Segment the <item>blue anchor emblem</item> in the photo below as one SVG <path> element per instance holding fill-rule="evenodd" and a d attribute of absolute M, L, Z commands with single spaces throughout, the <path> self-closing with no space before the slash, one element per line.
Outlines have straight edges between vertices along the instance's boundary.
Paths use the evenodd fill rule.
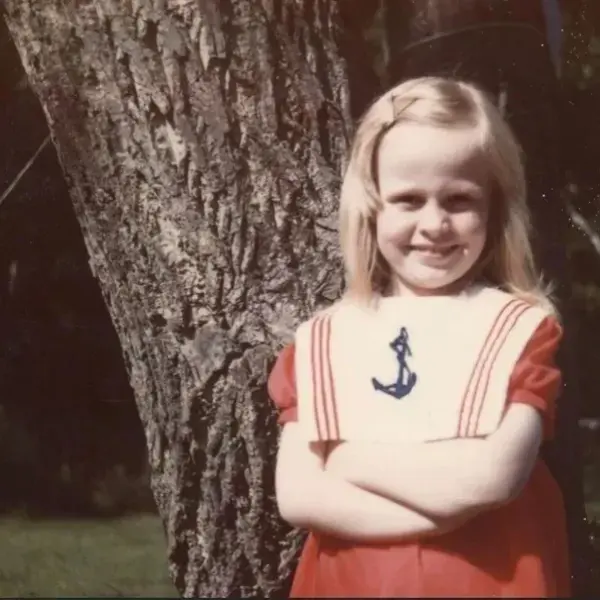
<path fill-rule="evenodd" d="M 401 399 L 409 394 L 417 382 L 417 374 L 411 371 L 406 362 L 406 356 L 413 356 L 409 344 L 409 336 L 405 327 L 402 327 L 398 336 L 390 343 L 390 347 L 394 350 L 399 366 L 399 370 L 397 380 L 391 384 L 383 384 L 375 378 L 372 378 L 372 385 L 376 391 L 380 391 L 397 399 Z"/>

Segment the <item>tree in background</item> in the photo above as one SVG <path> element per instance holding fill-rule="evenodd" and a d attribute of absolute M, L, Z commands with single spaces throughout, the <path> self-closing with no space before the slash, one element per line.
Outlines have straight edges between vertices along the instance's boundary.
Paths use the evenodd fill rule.
<path fill-rule="evenodd" d="M 265 374 L 278 345 L 300 319 L 338 295 L 342 280 L 336 250 L 335 218 L 340 167 L 352 126 L 338 3 L 333 0 L 295 1 L 228 0 L 193 2 L 95 2 L 68 4 L 58 1 L 6 0 L 6 20 L 32 86 L 42 103 L 94 270 L 118 334 L 146 436 L 154 494 L 166 531 L 171 574 L 181 594 L 214 596 L 276 594 L 290 571 L 297 535 L 286 536 L 273 505 L 272 458 L 277 446 L 277 428 L 265 392 Z"/>

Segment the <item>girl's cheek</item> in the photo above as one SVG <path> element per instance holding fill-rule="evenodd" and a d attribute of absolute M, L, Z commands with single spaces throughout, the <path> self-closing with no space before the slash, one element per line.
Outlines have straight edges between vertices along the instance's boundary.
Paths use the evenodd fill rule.
<path fill-rule="evenodd" d="M 395 223 L 391 223 L 385 233 L 385 237 L 391 241 L 398 242 L 409 239 L 411 235 L 412 228 L 405 223 L 401 222 L 397 222 Z"/>

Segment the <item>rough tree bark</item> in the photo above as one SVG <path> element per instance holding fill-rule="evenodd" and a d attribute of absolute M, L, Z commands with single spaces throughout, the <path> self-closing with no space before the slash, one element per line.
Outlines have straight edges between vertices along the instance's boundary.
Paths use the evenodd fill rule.
<path fill-rule="evenodd" d="M 102 289 L 120 341 L 146 435 L 156 501 L 165 526 L 171 575 L 179 591 L 186 596 L 273 595 L 284 587 L 299 541 L 277 518 L 273 503 L 272 459 L 277 443 L 277 428 L 265 392 L 266 373 L 277 348 L 301 318 L 338 294 L 342 280 L 335 242 L 335 216 L 340 167 L 351 123 L 345 64 L 339 49 L 339 15 L 335 0 L 4 0 L 5 17 L 30 81 L 43 106 L 89 252 L 90 265 Z"/>

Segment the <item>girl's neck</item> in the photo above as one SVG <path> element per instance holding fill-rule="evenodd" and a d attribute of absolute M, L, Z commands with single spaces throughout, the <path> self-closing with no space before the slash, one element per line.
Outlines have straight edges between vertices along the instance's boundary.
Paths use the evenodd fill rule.
<path fill-rule="evenodd" d="M 439 298 L 458 297 L 466 295 L 472 289 L 482 287 L 472 279 L 465 280 L 463 279 L 442 288 L 438 288 L 433 290 L 412 288 L 397 280 L 393 281 L 386 291 L 381 295 L 384 297 L 421 298 Z"/>

